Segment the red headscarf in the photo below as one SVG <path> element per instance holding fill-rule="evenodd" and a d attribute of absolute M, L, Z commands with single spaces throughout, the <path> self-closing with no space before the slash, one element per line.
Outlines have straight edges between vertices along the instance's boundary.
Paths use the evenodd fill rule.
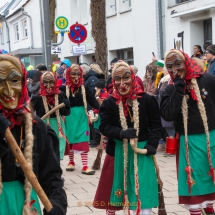
<path fill-rule="evenodd" d="M 135 78 L 135 76 L 134 72 L 131 67 L 126 64 L 125 62 L 120 61 L 114 65 L 117 66 L 118 63 L 120 67 L 121 66 L 124 66 L 128 67 L 131 72 L 132 85 L 129 93 L 126 95 L 125 96 L 121 95 L 117 88 L 115 84 L 114 78 L 113 76 L 112 82 L 114 90 L 113 91 L 112 95 L 116 100 L 116 104 L 119 104 L 121 100 L 123 104 L 125 117 L 129 116 L 128 115 L 128 107 L 127 100 L 135 100 L 136 98 L 140 98 L 140 96 L 139 95 L 143 93 L 142 89 L 138 83 Z M 114 76 L 114 71 L 112 73 Z M 117 68 L 116 66 L 115 71 Z"/>
<path fill-rule="evenodd" d="M 55 99 L 54 101 L 55 94 L 59 94 L 60 93 L 59 86 L 57 80 L 57 76 L 53 74 L 54 73 L 47 71 L 49 72 L 46 72 L 41 76 L 40 85 L 39 95 L 42 96 L 46 96 L 47 98 L 48 105 L 49 104 L 54 105 L 55 103 Z M 43 83 L 43 79 L 47 74 L 51 74 L 54 78 L 54 87 L 52 88 L 52 92 L 50 93 L 47 92 L 45 87 Z"/>
<path fill-rule="evenodd" d="M 11 123 L 10 128 L 12 128 L 16 125 L 21 125 L 22 121 L 22 114 L 31 112 L 30 111 L 30 110 L 25 107 L 29 104 L 30 100 L 28 96 L 27 83 L 27 73 L 25 69 L 25 68 L 21 62 L 20 60 L 19 62 L 21 65 L 22 71 L 19 72 L 22 72 L 22 90 L 20 94 L 20 96 L 17 107 L 14 109 L 6 109 L 0 102 L 0 109 L 7 120 L 8 119 Z M 16 57 L 10 56 L 8 55 L 7 57 L 15 58 Z M 8 59 L 4 59 L 4 60 L 9 61 Z M 14 63 L 10 61 L 10 62 L 14 64 Z M 17 67 L 16 64 L 15 66 Z"/>
<path fill-rule="evenodd" d="M 80 85 L 84 85 L 83 71 L 81 67 L 80 66 L 75 64 L 76 65 L 73 65 L 66 70 L 66 86 L 67 84 L 72 92 L 73 92 L 75 88 L 78 88 L 82 86 Z M 71 77 L 70 73 L 71 71 L 74 67 L 78 67 L 80 70 L 80 78 L 78 84 L 74 84 L 72 80 L 71 81 Z"/>
<path fill-rule="evenodd" d="M 186 75 L 184 79 L 187 85 L 190 85 L 192 77 L 193 78 L 197 78 L 201 76 L 204 72 L 200 66 L 194 59 L 190 58 L 187 54 L 180 50 L 177 50 L 173 49 L 169 52 L 171 53 L 171 51 L 176 52 L 174 53 L 181 52 L 184 57 L 184 59 L 186 70 Z M 196 101 L 198 101 L 196 94 L 194 90 L 195 89 L 190 89 L 190 91 L 192 98 Z M 172 80 L 174 79 L 170 73 Z"/>

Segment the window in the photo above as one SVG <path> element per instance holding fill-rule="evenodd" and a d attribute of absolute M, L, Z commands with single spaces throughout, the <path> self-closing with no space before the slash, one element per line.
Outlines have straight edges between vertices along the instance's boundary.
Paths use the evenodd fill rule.
<path fill-rule="evenodd" d="M 27 19 L 23 19 L 25 20 L 22 20 L 22 32 L 23 36 L 22 34 L 23 38 L 24 38 L 28 37 L 28 33 L 27 24 Z"/>
<path fill-rule="evenodd" d="M 168 7 L 173 7 L 177 5 L 184 4 L 182 3 L 187 3 L 192 1 L 194 0 L 168 0 Z"/>
<path fill-rule="evenodd" d="M 133 65 L 134 64 L 133 53 L 133 48 L 129 48 L 131 49 L 127 49 L 117 50 L 117 58 L 124 61 L 130 65 Z"/>
<path fill-rule="evenodd" d="M 20 38 L 19 33 L 19 27 L 17 22 L 14 26 L 15 40 L 15 41 L 19 41 Z"/>
<path fill-rule="evenodd" d="M 120 4 L 120 13 L 127 12 L 125 11 L 130 11 L 131 9 L 131 0 L 119 0 Z"/>
<path fill-rule="evenodd" d="M 178 4 L 189 1 L 191 0 L 176 0 L 176 4 Z"/>
<path fill-rule="evenodd" d="M 116 15 L 117 5 L 116 4 L 116 0 L 106 0 L 106 16 L 108 17 Z"/>
<path fill-rule="evenodd" d="M 87 1 L 85 0 L 79 0 L 79 9 L 80 19 L 80 23 L 84 25 L 88 24 L 88 16 L 89 14 L 87 10 Z"/>
<path fill-rule="evenodd" d="M 207 42 L 213 43 L 212 42 L 212 19 L 207 19 L 209 20 L 205 20 L 203 21 L 204 29 L 204 43 Z"/>

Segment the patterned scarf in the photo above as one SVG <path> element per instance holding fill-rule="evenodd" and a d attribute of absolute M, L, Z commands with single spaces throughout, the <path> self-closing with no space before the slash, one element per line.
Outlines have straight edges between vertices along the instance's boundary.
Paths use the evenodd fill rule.
<path fill-rule="evenodd" d="M 30 113 L 30 111 L 26 106 L 29 104 L 30 100 L 28 96 L 27 83 L 27 73 L 24 66 L 20 60 L 20 62 L 22 69 L 22 90 L 20 94 L 21 95 L 19 99 L 18 104 L 16 108 L 11 110 L 12 109 L 6 109 L 0 102 L 0 109 L 5 117 L 7 119 L 11 122 L 10 129 L 11 129 L 16 125 L 21 125 L 22 123 L 22 114 L 26 113 Z"/>
<path fill-rule="evenodd" d="M 40 84 L 40 88 L 39 95 L 42 96 L 46 96 L 48 105 L 54 105 L 55 103 L 55 94 L 59 94 L 60 93 L 59 86 L 57 80 L 57 76 L 55 75 L 51 72 L 45 72 L 41 77 Z M 49 74 L 53 76 L 54 78 L 54 87 L 52 88 L 52 92 L 50 93 L 47 92 L 45 87 L 43 83 L 43 80 L 45 76 L 46 75 Z"/>
<path fill-rule="evenodd" d="M 142 96 L 138 96 L 143 93 L 144 93 L 141 87 L 136 80 L 134 72 L 130 66 L 129 68 L 131 72 L 132 85 L 130 91 L 127 95 L 123 96 L 121 95 L 116 86 L 113 77 L 112 82 L 114 89 L 112 95 L 116 100 L 116 104 L 119 104 L 121 100 L 123 104 L 124 114 L 126 118 L 128 115 L 128 110 L 129 106 L 128 101 L 133 100 L 137 98 L 139 98 Z"/>
<path fill-rule="evenodd" d="M 73 92 L 75 88 L 80 88 L 82 84 L 83 85 L 84 85 L 84 81 L 83 72 L 82 68 L 77 65 L 72 65 L 71 67 L 66 70 L 66 85 L 70 88 L 71 92 Z M 71 80 L 71 76 L 70 74 L 71 70 L 75 67 L 78 67 L 80 71 L 81 72 L 80 77 L 78 84 L 73 84 L 75 83 Z"/>

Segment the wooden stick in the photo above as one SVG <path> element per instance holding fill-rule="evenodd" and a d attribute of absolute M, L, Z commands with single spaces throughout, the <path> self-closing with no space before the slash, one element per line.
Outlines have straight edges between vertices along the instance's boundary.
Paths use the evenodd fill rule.
<path fill-rule="evenodd" d="M 130 139 L 130 144 L 134 152 L 141 154 L 145 154 L 148 152 L 146 151 L 148 150 L 144 149 L 137 148 L 137 139 Z"/>
<path fill-rule="evenodd" d="M 43 204 L 47 212 L 51 212 L 50 211 L 53 207 L 51 203 L 40 185 L 38 181 L 36 176 L 26 161 L 24 156 L 12 134 L 9 128 L 8 127 L 5 133 L 5 139 L 6 139 L 11 150 L 17 160 L 18 160 L 19 164 L 23 171 L 25 175 L 29 181 L 36 192 L 38 196 Z"/>
<path fill-rule="evenodd" d="M 45 119 L 53 113 L 59 109 L 65 107 L 65 105 L 66 104 L 62 103 L 56 106 L 51 110 L 44 115 L 41 119 L 44 120 Z"/>

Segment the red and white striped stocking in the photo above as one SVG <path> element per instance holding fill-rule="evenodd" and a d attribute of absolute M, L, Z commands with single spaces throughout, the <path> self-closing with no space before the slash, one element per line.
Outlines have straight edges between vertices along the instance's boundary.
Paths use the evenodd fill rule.
<path fill-rule="evenodd" d="M 69 164 L 75 165 L 74 160 L 74 151 L 72 150 L 70 150 L 69 159 Z"/>
<path fill-rule="evenodd" d="M 201 209 L 190 209 L 189 212 L 190 210 L 190 215 L 201 215 L 202 213 L 201 214 Z"/>
<path fill-rule="evenodd" d="M 88 152 L 85 152 L 81 154 L 82 164 L 83 166 L 83 170 L 86 170 L 88 167 Z"/>

